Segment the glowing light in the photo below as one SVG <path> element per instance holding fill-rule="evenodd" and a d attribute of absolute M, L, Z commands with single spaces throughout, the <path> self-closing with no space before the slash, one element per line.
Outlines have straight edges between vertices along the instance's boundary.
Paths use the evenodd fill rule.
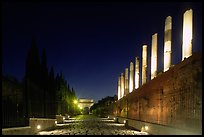
<path fill-rule="evenodd" d="M 145 131 L 146 131 L 150 128 L 147 126 L 144 127 Z"/>
<path fill-rule="evenodd" d="M 147 81 L 147 45 L 143 45 L 142 50 L 142 85 L 146 83 Z"/>
<path fill-rule="evenodd" d="M 76 100 L 74 100 L 74 104 L 77 104 L 79 102 Z"/>
<path fill-rule="evenodd" d="M 130 70 L 129 83 L 129 93 L 131 93 L 133 91 L 134 87 L 134 80 L 133 82 L 134 76 L 134 71 L 133 73 L 134 69 L 134 66 L 132 62 L 130 62 Z"/>
<path fill-rule="evenodd" d="M 113 119 L 115 120 L 115 116 Z"/>
<path fill-rule="evenodd" d="M 70 118 L 69 114 L 68 117 L 69 118 Z"/>
<path fill-rule="evenodd" d="M 152 80 L 155 76 L 156 78 L 157 72 L 157 34 L 156 32 L 153 36 L 152 34 L 152 43 L 151 58 L 151 78 Z"/>
<path fill-rule="evenodd" d="M 141 128 L 141 132 L 144 132 L 148 130 L 150 128 L 148 126 L 144 126 Z"/>
<path fill-rule="evenodd" d="M 55 121 L 55 124 L 57 124 L 57 121 Z"/>
<path fill-rule="evenodd" d="M 124 120 L 123 122 L 125 125 L 126 121 L 126 120 Z"/>
<path fill-rule="evenodd" d="M 109 115 L 107 118 L 109 119 Z"/>
<path fill-rule="evenodd" d="M 40 129 L 42 127 L 39 125 L 37 125 L 37 129 Z"/>
<path fill-rule="evenodd" d="M 183 62 L 184 58 L 187 58 L 192 55 L 192 34 L 193 18 L 192 16 L 193 12 L 191 8 L 190 10 L 188 10 L 184 13 L 183 20 L 183 44 L 182 49 L 183 47 L 182 52 L 182 60 Z"/>
<path fill-rule="evenodd" d="M 139 88 L 139 57 L 136 57 L 135 60 L 135 89 Z"/>
<path fill-rule="evenodd" d="M 65 120 L 65 117 L 63 117 L 63 120 Z"/>
<path fill-rule="evenodd" d="M 165 21 L 165 29 L 164 44 L 164 72 L 168 70 L 170 68 L 171 64 L 171 43 L 172 27 L 172 20 L 171 16 L 168 16 Z"/>

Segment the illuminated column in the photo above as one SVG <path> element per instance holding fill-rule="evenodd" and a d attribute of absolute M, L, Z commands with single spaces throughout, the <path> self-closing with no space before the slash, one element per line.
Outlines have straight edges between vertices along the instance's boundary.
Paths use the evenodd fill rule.
<path fill-rule="evenodd" d="M 139 88 L 139 57 L 136 57 L 135 60 L 135 89 Z"/>
<path fill-rule="evenodd" d="M 147 45 L 143 45 L 142 50 L 142 85 L 146 83 L 147 81 Z"/>
<path fill-rule="evenodd" d="M 128 79 L 128 68 L 126 68 L 125 71 L 125 94 L 126 96 L 129 92 L 129 88 Z"/>
<path fill-rule="evenodd" d="M 120 78 L 121 79 L 119 75 L 118 82 L 118 101 L 121 97 L 121 91 L 120 87 L 121 83 L 120 80 L 121 82 Z"/>
<path fill-rule="evenodd" d="M 183 20 L 183 38 L 182 53 L 182 60 L 183 62 L 184 58 L 187 58 L 192 55 L 192 34 L 193 18 L 192 16 L 193 12 L 191 8 L 190 10 L 188 10 L 184 13 Z"/>
<path fill-rule="evenodd" d="M 164 72 L 168 70 L 170 68 L 171 64 L 171 39 L 172 35 L 171 37 L 172 33 L 172 20 L 171 16 L 168 16 L 165 21 L 165 29 L 164 44 Z"/>
<path fill-rule="evenodd" d="M 125 74 L 121 73 L 121 81 L 120 79 L 121 83 L 120 86 L 121 84 L 121 97 L 120 95 L 121 99 L 124 95 L 124 75 Z"/>
<path fill-rule="evenodd" d="M 151 78 L 152 80 L 155 76 L 156 78 L 157 72 L 157 34 L 156 32 L 153 36 L 152 34 L 152 43 L 151 58 Z"/>
<path fill-rule="evenodd" d="M 134 87 L 134 65 L 131 61 L 130 64 L 130 69 L 129 82 L 129 93 L 131 93 L 133 91 Z"/>

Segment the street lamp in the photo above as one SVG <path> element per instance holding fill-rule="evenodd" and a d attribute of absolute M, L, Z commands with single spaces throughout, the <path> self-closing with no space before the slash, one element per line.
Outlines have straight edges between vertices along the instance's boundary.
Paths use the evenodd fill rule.
<path fill-rule="evenodd" d="M 74 100 L 74 104 L 77 104 L 79 102 L 76 100 Z"/>

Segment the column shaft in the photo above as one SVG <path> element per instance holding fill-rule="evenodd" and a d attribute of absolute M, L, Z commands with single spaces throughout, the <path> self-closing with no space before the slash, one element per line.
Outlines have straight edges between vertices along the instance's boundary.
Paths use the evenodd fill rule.
<path fill-rule="evenodd" d="M 135 60 L 135 89 L 139 88 L 139 57 L 136 57 Z"/>
<path fill-rule="evenodd" d="M 164 72 L 168 70 L 170 68 L 171 64 L 171 53 L 172 53 L 171 49 L 172 29 L 172 20 L 171 16 L 168 16 L 165 21 L 165 29 L 164 44 Z"/>
<path fill-rule="evenodd" d="M 193 27 L 192 29 L 193 25 L 193 12 L 191 8 L 190 10 L 188 10 L 184 13 L 183 20 L 183 38 L 182 53 L 182 60 L 183 62 L 184 58 L 187 58 L 192 55 L 192 31 Z"/>
<path fill-rule="evenodd" d="M 142 85 L 146 83 L 147 81 L 147 45 L 143 45 L 142 50 Z"/>
<path fill-rule="evenodd" d="M 130 64 L 130 69 L 129 82 L 129 93 L 131 93 L 133 91 L 134 87 L 134 65 L 131 61 Z"/>

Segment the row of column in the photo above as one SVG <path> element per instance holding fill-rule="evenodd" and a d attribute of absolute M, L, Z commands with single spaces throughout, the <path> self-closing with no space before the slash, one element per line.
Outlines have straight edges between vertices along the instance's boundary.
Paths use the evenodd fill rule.
<path fill-rule="evenodd" d="M 133 62 L 130 62 L 129 72 L 127 67 L 126 69 L 125 67 L 125 72 L 120 75 L 118 79 L 118 100 L 124 96 L 131 92 L 135 89 L 139 88 L 140 84 L 140 78 L 139 67 L 140 69 L 139 62 L 139 57 L 135 57 L 135 72 L 134 70 L 134 66 Z M 183 18 L 183 34 L 182 55 L 182 61 L 192 55 L 192 25 L 193 19 L 192 15 L 193 13 L 192 9 L 185 11 Z M 170 68 L 171 64 L 171 55 L 172 51 L 171 48 L 172 42 L 171 44 L 172 38 L 172 17 L 168 16 L 165 21 L 164 38 L 164 72 L 168 70 Z M 157 44 L 158 34 L 156 33 L 152 35 L 151 56 L 151 79 L 155 78 L 157 75 Z M 147 45 L 143 45 L 142 48 L 142 85 L 146 83 L 147 81 Z"/>

